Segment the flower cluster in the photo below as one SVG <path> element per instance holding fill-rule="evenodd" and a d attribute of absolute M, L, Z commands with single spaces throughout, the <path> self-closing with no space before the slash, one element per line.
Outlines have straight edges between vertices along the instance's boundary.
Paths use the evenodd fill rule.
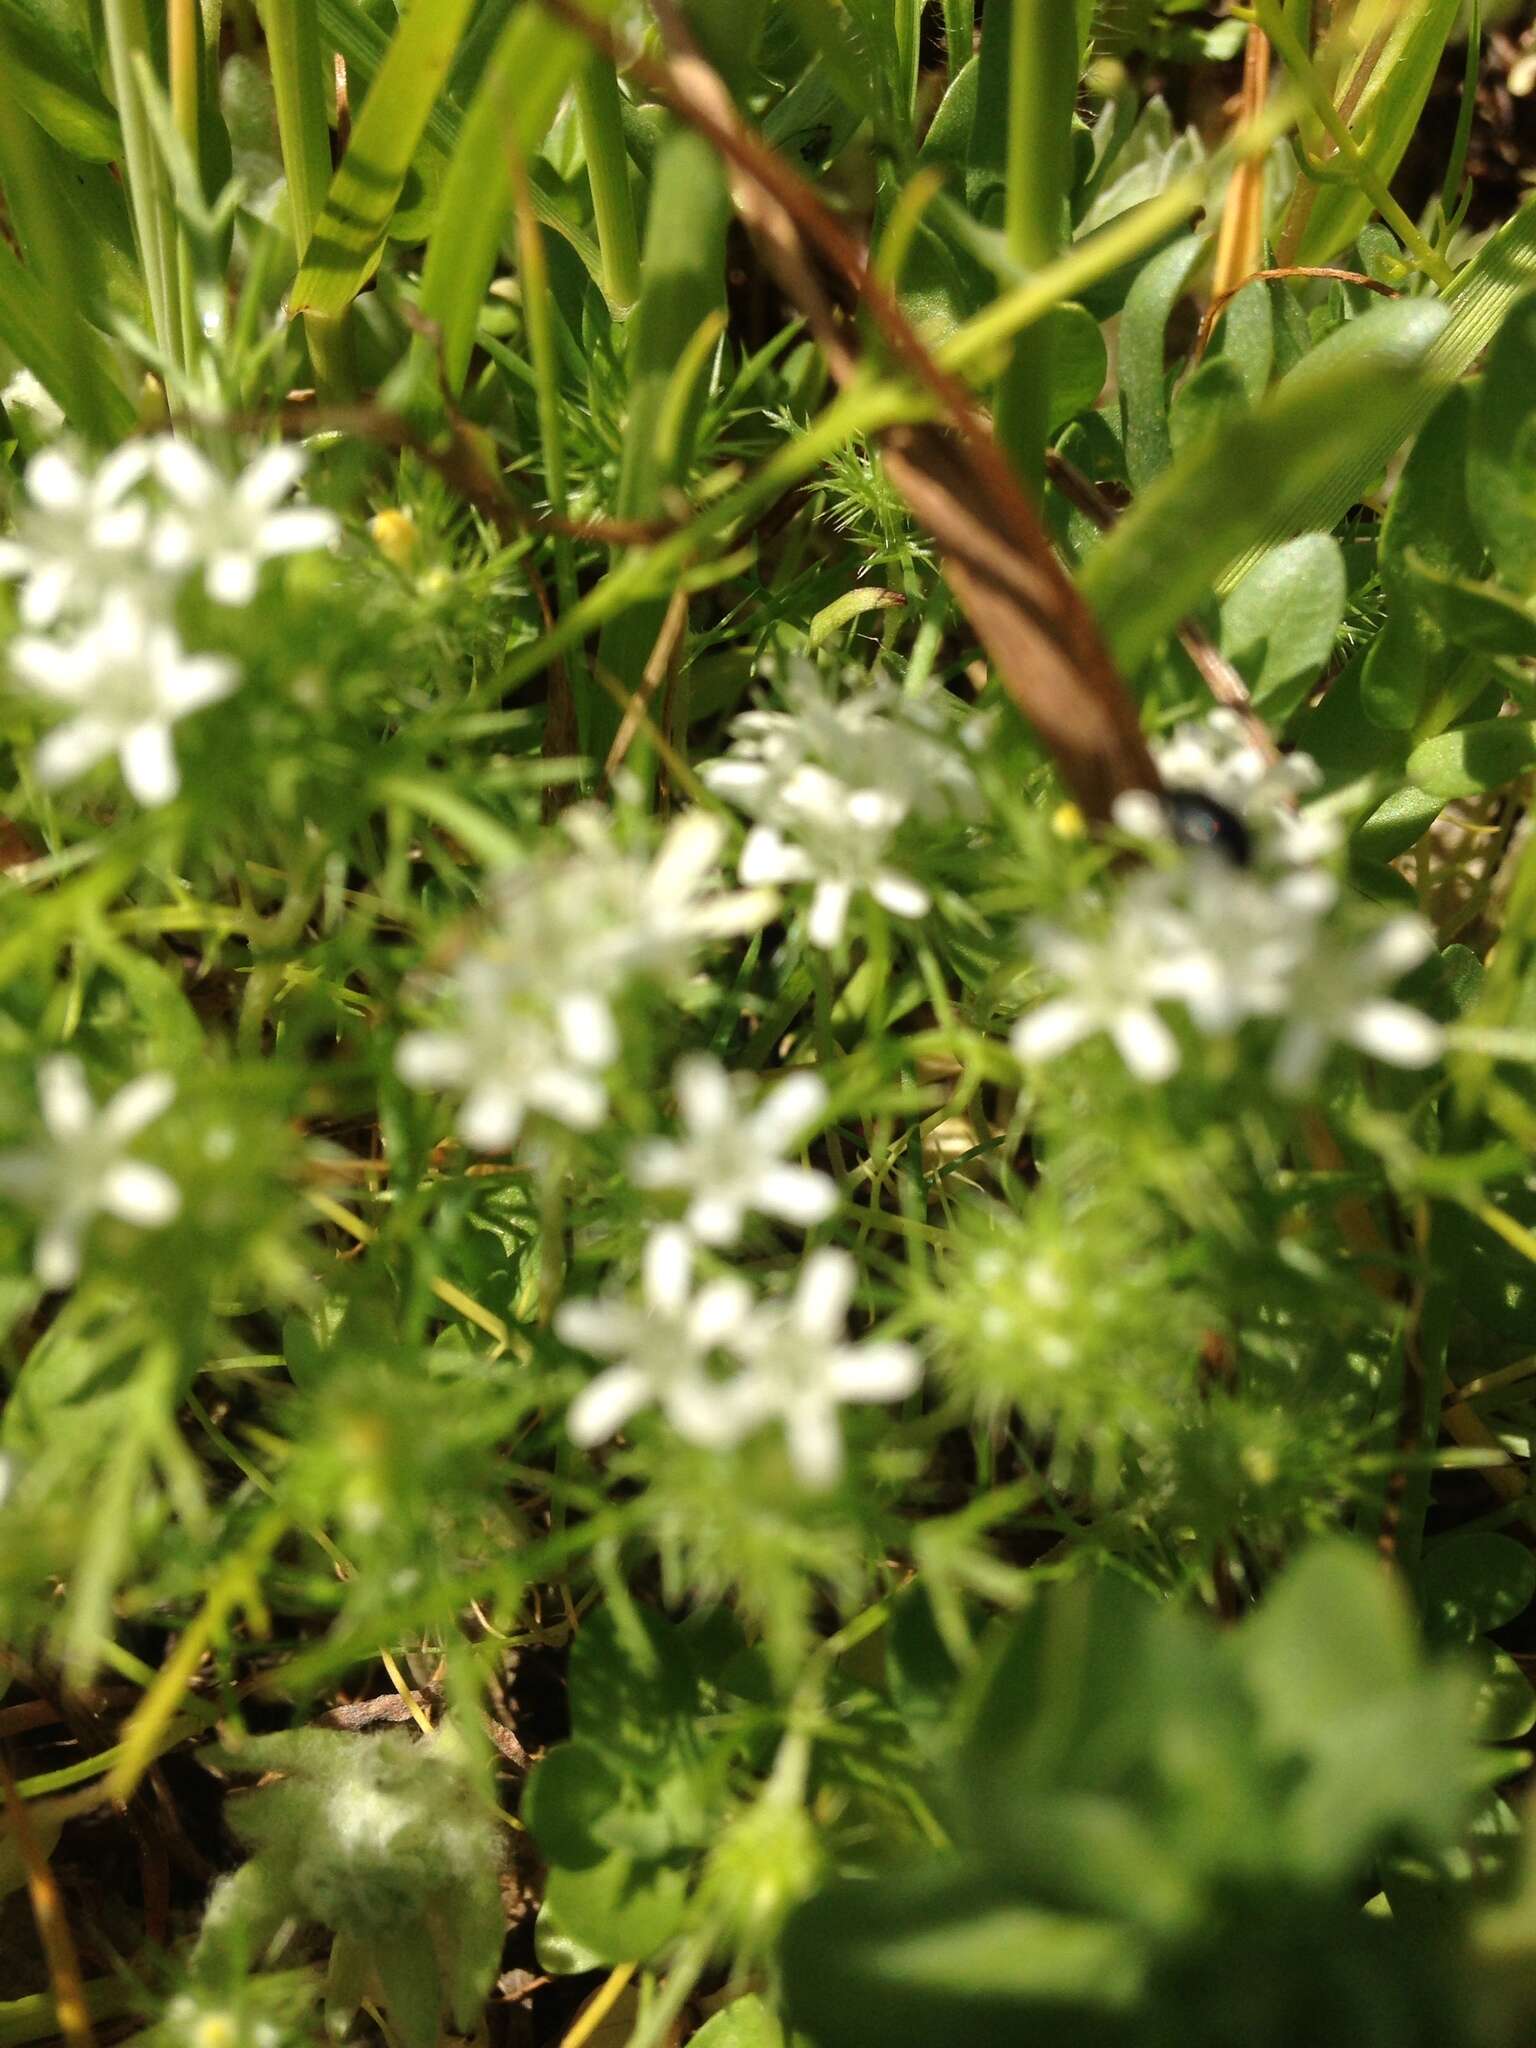
<path fill-rule="evenodd" d="M 802 668 L 783 685 L 788 711 L 752 710 L 733 722 L 731 749 L 700 771 L 710 790 L 745 811 L 754 821 L 741 855 L 739 875 L 746 884 L 812 884 L 807 936 L 820 949 L 839 945 L 853 898 L 864 893 L 893 915 L 917 919 L 930 908 L 928 890 L 891 861 L 895 838 L 907 819 L 971 815 L 978 802 L 974 777 L 941 706 L 905 695 L 881 677 L 836 697 L 813 669 Z"/>
<path fill-rule="evenodd" d="M 114 754 L 131 795 L 147 806 L 167 803 L 181 787 L 171 730 L 185 716 L 230 695 L 241 681 L 237 663 L 186 649 L 177 618 L 178 596 L 195 579 L 218 606 L 246 606 L 256 594 L 262 565 L 272 558 L 328 545 L 339 529 L 329 512 L 288 502 L 305 466 L 302 452 L 284 446 L 262 452 L 233 482 L 186 442 L 166 437 L 129 443 L 91 470 L 60 449 L 47 449 L 30 461 L 16 535 L 0 543 L 0 576 L 18 583 L 22 632 L 9 646 L 10 673 L 26 692 L 64 714 L 39 747 L 34 767 L 45 788 L 68 784 Z"/>
<path fill-rule="evenodd" d="M 841 1403 L 897 1401 L 915 1390 L 922 1374 L 912 1347 L 898 1342 L 847 1343 L 844 1332 L 856 1280 L 855 1262 L 840 1249 L 819 1249 L 805 1261 L 793 1292 L 757 1301 L 739 1275 L 717 1277 L 695 1285 L 693 1245 L 685 1229 L 668 1225 L 652 1231 L 643 1256 L 641 1299 L 569 1301 L 560 1309 L 555 1327 L 565 1342 L 616 1362 L 585 1387 L 570 1408 L 567 1427 L 574 1442 L 587 1448 L 614 1436 L 641 1409 L 655 1404 L 680 1437 L 703 1448 L 727 1449 L 776 1419 L 784 1428 L 791 1462 L 802 1483 L 815 1489 L 833 1484 L 842 1468 L 842 1441 L 836 1413 Z"/>
<path fill-rule="evenodd" d="M 1163 1010 L 1177 1004 L 1205 1036 L 1226 1038 L 1254 1019 L 1278 1026 L 1270 1067 L 1273 1085 L 1297 1094 L 1314 1083 L 1333 1044 L 1343 1044 L 1406 1069 L 1429 1066 L 1443 1051 L 1443 1032 L 1435 1022 L 1388 992 L 1434 951 L 1430 928 L 1413 914 L 1368 924 L 1362 907 L 1345 907 L 1335 876 L 1314 862 L 1335 844 L 1331 821 L 1294 813 L 1294 797 L 1315 782 L 1314 766 L 1303 755 L 1273 764 L 1251 747 L 1229 714 L 1216 713 L 1207 730 L 1183 728 L 1166 747 L 1160 765 L 1181 790 L 1219 806 L 1253 834 L 1252 863 L 1236 861 L 1213 846 L 1161 850 L 1162 861 L 1133 873 L 1087 931 L 1040 924 L 1031 933 L 1034 954 L 1062 991 L 1028 1013 L 1014 1029 L 1013 1049 L 1023 1063 L 1047 1060 L 1100 1033 L 1109 1036 L 1131 1072 L 1146 1082 L 1164 1081 L 1180 1067 L 1180 1043 Z M 1122 799 L 1116 815 L 1123 828 L 1151 840 L 1159 808 L 1155 798 Z"/>
<path fill-rule="evenodd" d="M 397 1048 L 397 1071 L 412 1087 L 462 1091 L 457 1130 L 464 1143 L 487 1152 L 508 1148 L 534 1111 L 582 1132 L 598 1126 L 608 1105 L 604 1074 L 621 1050 L 613 1000 L 632 978 L 673 985 L 689 971 L 697 949 L 707 941 L 757 928 L 772 911 L 772 898 L 760 892 L 720 890 L 715 886 L 724 834 L 719 822 L 703 812 L 688 812 L 670 827 L 653 861 L 620 848 L 602 812 L 582 807 L 565 816 L 573 849 L 539 856 L 491 881 L 486 926 L 438 984 L 452 1017 L 444 1026 L 408 1033 Z"/>

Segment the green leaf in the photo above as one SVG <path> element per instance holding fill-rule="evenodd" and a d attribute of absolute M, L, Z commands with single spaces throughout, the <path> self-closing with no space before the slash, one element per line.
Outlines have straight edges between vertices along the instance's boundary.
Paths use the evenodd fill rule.
<path fill-rule="evenodd" d="M 1119 345 L 1119 386 L 1127 464 L 1133 489 L 1141 492 L 1166 469 L 1173 458 L 1166 363 L 1166 329 L 1173 307 L 1184 294 L 1207 245 L 1204 238 L 1191 236 L 1170 246 L 1145 264 L 1127 298 L 1121 321 Z"/>
<path fill-rule="evenodd" d="M 1229 422 L 1237 420 L 1251 409 L 1247 387 L 1241 370 L 1227 358 L 1219 356 L 1206 359 L 1179 389 L 1170 405 L 1169 428 L 1174 456 L 1219 436 Z"/>
<path fill-rule="evenodd" d="M 495 264 L 510 201 L 513 152 L 532 160 L 587 50 L 580 37 L 535 6 L 524 5 L 508 21 L 459 129 L 441 189 L 422 279 L 421 310 L 439 329 L 443 374 L 452 393 L 462 389 L 485 296 Z M 423 335 L 413 345 L 413 374 L 430 373 L 422 388 L 436 388 L 436 347 Z"/>
<path fill-rule="evenodd" d="M 423 1921 L 411 1919 L 370 1944 L 371 1960 L 382 1990 L 387 2011 L 406 2048 L 434 2048 L 439 2037 L 442 1985 L 435 1949 Z"/>
<path fill-rule="evenodd" d="M 473 0 L 411 0 L 359 116 L 346 153 L 335 174 L 288 299 L 290 313 L 340 317 L 374 272 L 384 245 L 389 224 L 427 120 L 452 60 Z"/>
<path fill-rule="evenodd" d="M 1520 593 L 1536 597 L 1536 296 L 1533 292 L 1514 307 L 1495 341 L 1477 397 L 1468 466 L 1469 496 L 1472 516 L 1502 578 Z"/>
<path fill-rule="evenodd" d="M 599 1951 L 575 1939 L 565 1928 L 546 1897 L 538 1912 L 534 1930 L 535 1958 L 539 1967 L 552 1976 L 567 1976 L 585 1974 L 601 1967 L 604 1960 Z"/>
<path fill-rule="evenodd" d="M 1351 447 L 1368 445 L 1401 392 L 1420 383 L 1428 350 L 1448 318 L 1442 309 L 1427 302 L 1401 301 L 1349 323 L 1328 339 L 1250 414 L 1228 421 L 1219 437 L 1189 450 L 1137 502 L 1086 563 L 1081 580 L 1122 667 L 1133 675 L 1160 640 L 1202 603 L 1261 536 L 1298 521 L 1319 478 L 1335 468 Z"/>
<path fill-rule="evenodd" d="M 34 374 L 60 406 L 69 425 L 89 439 L 107 445 L 124 439 L 134 427 L 134 411 L 118 379 L 115 363 L 104 339 L 67 305 L 52 295 L 17 258 L 8 243 L 0 242 L 0 341 Z"/>
<path fill-rule="evenodd" d="M 1347 575 L 1342 549 L 1329 535 L 1305 535 L 1268 552 L 1227 597 L 1221 609 L 1220 643 L 1222 650 L 1244 675 L 1257 710 L 1276 727 L 1282 727 L 1306 699 L 1332 655 L 1348 604 Z"/>
<path fill-rule="evenodd" d="M 1446 801 L 1501 787 L 1536 766 L 1536 722 L 1500 718 L 1476 722 L 1422 742 L 1409 756 L 1407 770 L 1410 780 L 1432 795 Z"/>
<path fill-rule="evenodd" d="M 548 1906 L 563 1934 L 609 1967 L 629 1960 L 647 1960 L 674 1938 L 683 1923 L 688 1897 L 688 1873 L 680 1866 L 636 1859 L 617 1850 L 598 1864 L 578 1870 L 561 1867 L 551 1870 L 546 1897 Z"/>
<path fill-rule="evenodd" d="M 749 1993 L 732 2001 L 712 2016 L 691 2038 L 691 2048 L 785 2048 L 785 2036 L 777 2018 L 757 1994 Z"/>
<path fill-rule="evenodd" d="M 556 1745 L 531 1769 L 523 1797 L 521 1814 L 548 1862 L 567 1868 L 586 1868 L 601 1861 L 613 1845 L 601 1837 L 602 1822 L 619 1806 L 625 1789 L 619 1777 L 609 1768 L 600 1749 L 590 1742 L 572 1741 Z"/>
<path fill-rule="evenodd" d="M 1426 1544 L 1418 1577 L 1418 1594 L 1427 1632 L 1437 1641 L 1471 1643 L 1477 1636 L 1499 1629 L 1525 1611 L 1536 1596 L 1536 1556 L 1515 1539 L 1492 1531 L 1469 1531 L 1438 1538 Z"/>
<path fill-rule="evenodd" d="M 1482 1742 L 1491 1744 L 1515 1742 L 1528 1735 L 1536 1723 L 1536 1690 L 1511 1653 L 1483 1641 L 1474 1650 L 1478 1668 L 1478 1686 L 1474 1709 L 1475 1732 Z"/>
<path fill-rule="evenodd" d="M 78 158 L 103 163 L 120 159 L 124 150 L 119 122 L 96 77 L 88 41 L 70 33 L 57 11 L 32 0 L 0 0 L 0 64 L 7 86 L 27 112 L 62 147 Z"/>

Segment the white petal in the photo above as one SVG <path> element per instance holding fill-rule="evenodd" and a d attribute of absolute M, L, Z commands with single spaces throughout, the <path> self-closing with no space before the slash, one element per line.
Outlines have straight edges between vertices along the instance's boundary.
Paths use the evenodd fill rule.
<path fill-rule="evenodd" d="M 514 1142 L 521 1127 L 525 1111 L 525 1097 L 508 1083 L 495 1081 L 478 1084 L 472 1089 L 461 1107 L 457 1124 L 458 1136 L 473 1150 L 496 1152 L 507 1150 Z"/>
<path fill-rule="evenodd" d="M 680 1315 L 686 1306 L 691 1286 L 693 1251 L 686 1231 L 675 1225 L 663 1225 L 653 1230 L 646 1243 L 642 1259 L 642 1286 L 647 1307 L 661 1314 Z"/>
<path fill-rule="evenodd" d="M 439 1089 L 461 1085 L 471 1072 L 471 1057 L 467 1042 L 459 1036 L 440 1031 L 421 1031 L 407 1034 L 397 1045 L 394 1062 L 397 1075 L 409 1086 L 425 1089 Z"/>
<path fill-rule="evenodd" d="M 149 540 L 149 553 L 154 566 L 166 574 L 177 575 L 185 572 L 200 556 L 198 535 L 188 520 L 172 513 L 155 521 Z"/>
<path fill-rule="evenodd" d="M 897 1342 L 877 1342 L 841 1348 L 836 1355 L 829 1377 L 830 1391 L 843 1401 L 888 1402 L 905 1398 L 921 1384 L 922 1368 L 917 1353 L 908 1345 Z"/>
<path fill-rule="evenodd" d="M 123 1221 L 145 1228 L 161 1227 L 176 1217 L 181 1205 L 180 1191 L 173 1180 L 158 1168 L 134 1160 L 121 1160 L 112 1165 L 103 1178 L 101 1186 L 101 1205 Z"/>
<path fill-rule="evenodd" d="M 272 446 L 258 454 L 243 471 L 235 486 L 235 494 L 245 505 L 255 508 L 275 506 L 294 488 L 308 465 L 303 450 L 289 444 Z"/>
<path fill-rule="evenodd" d="M 650 1189 L 676 1188 L 687 1184 L 687 1167 L 683 1153 L 677 1145 L 665 1140 L 646 1140 L 633 1145 L 628 1152 L 628 1168 L 631 1179 L 639 1186 Z"/>
<path fill-rule="evenodd" d="M 665 1411 L 670 1422 L 684 1440 L 708 1449 L 724 1449 L 739 1441 L 748 1420 L 740 1405 L 733 1400 L 728 1388 L 699 1374 L 680 1378 L 668 1387 L 664 1399 Z"/>
<path fill-rule="evenodd" d="M 1412 914 L 1392 919 L 1371 936 L 1360 949 L 1360 960 L 1377 979 L 1395 981 L 1422 963 L 1434 950 L 1434 937 L 1424 921 Z"/>
<path fill-rule="evenodd" d="M 169 729 L 165 723 L 154 722 L 139 725 L 124 736 L 118 751 L 125 783 L 138 802 L 152 807 L 170 801 L 179 792 L 180 780 Z"/>
<path fill-rule="evenodd" d="M 183 440 L 165 438 L 155 450 L 154 467 L 158 480 L 180 504 L 192 511 L 203 511 L 223 494 L 223 483 L 219 474 L 203 455 Z"/>
<path fill-rule="evenodd" d="M 1176 1072 L 1179 1064 L 1179 1051 L 1176 1039 L 1164 1021 L 1152 1009 L 1129 1009 L 1118 1013 L 1111 1027 L 1111 1036 L 1126 1065 L 1137 1078 L 1148 1083 L 1162 1082 Z"/>
<path fill-rule="evenodd" d="M 679 1060 L 674 1071 L 674 1084 L 682 1117 L 691 1132 L 700 1136 L 716 1134 L 730 1127 L 735 1120 L 736 1100 L 729 1077 L 721 1064 L 707 1055 L 693 1054 Z"/>
<path fill-rule="evenodd" d="M 1010 1041 L 1015 1058 L 1025 1064 L 1049 1061 L 1077 1045 L 1097 1028 L 1096 1021 L 1086 1005 L 1073 998 L 1057 998 L 1031 1011 L 1016 1023 Z"/>
<path fill-rule="evenodd" d="M 162 1073 L 149 1073 L 130 1081 L 107 1104 L 100 1115 L 98 1128 L 104 1139 L 115 1145 L 123 1144 L 164 1113 L 176 1096 L 176 1084 L 170 1076 Z"/>
<path fill-rule="evenodd" d="M 793 1300 L 794 1323 L 801 1332 L 828 1339 L 842 1331 L 853 1296 L 857 1277 L 855 1263 L 850 1255 L 840 1249 L 828 1247 L 813 1253 L 802 1269 Z"/>
<path fill-rule="evenodd" d="M 34 753 L 34 768 L 40 783 L 50 789 L 64 786 L 77 779 L 118 748 L 118 734 L 98 718 L 85 714 L 57 727 L 43 738 Z"/>
<path fill-rule="evenodd" d="M 709 1282 L 700 1288 L 689 1307 L 687 1321 L 690 1339 L 702 1353 L 726 1344 L 746 1326 L 751 1314 L 752 1296 L 747 1284 L 735 1277 L 723 1277 Z"/>
<path fill-rule="evenodd" d="M 931 899 L 927 891 L 910 878 L 893 871 L 882 869 L 874 878 L 871 892 L 878 903 L 894 915 L 907 919 L 920 919 L 926 915 L 931 906 Z"/>
<path fill-rule="evenodd" d="M 563 997 L 556 1006 L 562 1040 L 571 1057 L 580 1064 L 592 1067 L 607 1067 L 617 1058 L 619 1050 L 618 1033 L 609 1007 L 602 999 L 589 993 L 573 993 Z"/>
<path fill-rule="evenodd" d="M 705 1191 L 696 1196 L 690 1204 L 686 1214 L 687 1226 L 700 1242 L 717 1248 L 732 1245 L 739 1239 L 744 1218 L 743 1204 L 738 1198 L 713 1191 Z"/>
<path fill-rule="evenodd" d="M 567 1433 L 577 1446 L 587 1448 L 611 1439 L 652 1396 L 648 1377 L 640 1368 L 630 1365 L 619 1365 L 603 1373 L 580 1391 L 567 1412 Z"/>
<path fill-rule="evenodd" d="M 834 1484 L 843 1469 L 843 1442 L 835 1409 L 828 1405 L 800 1403 L 786 1416 L 785 1422 L 790 1458 L 799 1479 L 809 1490 L 822 1491 Z"/>
<path fill-rule="evenodd" d="M 758 826 L 748 833 L 738 864 L 738 876 L 747 886 L 772 885 L 810 879 L 812 871 L 809 861 L 801 850 L 790 845 L 774 827 Z"/>
<path fill-rule="evenodd" d="M 753 1206 L 763 1213 L 803 1229 L 809 1229 L 827 1219 L 836 1209 L 838 1202 L 837 1187 L 829 1177 L 813 1169 L 782 1163 L 757 1175 L 753 1189 Z"/>
<path fill-rule="evenodd" d="M 1344 1030 L 1349 1042 L 1362 1051 L 1388 1063 L 1415 1070 L 1429 1066 L 1443 1055 L 1446 1034 L 1437 1022 L 1405 1004 L 1383 999 L 1360 1004 L 1349 1016 Z"/>
<path fill-rule="evenodd" d="M 765 1149 L 781 1153 L 798 1141 L 822 1116 L 828 1100 L 828 1089 L 818 1074 L 799 1070 L 777 1083 L 759 1106 L 752 1119 L 754 1134 Z"/>
<path fill-rule="evenodd" d="M 652 890 L 664 897 L 685 898 L 695 894 L 716 866 L 726 838 L 723 822 L 707 812 L 694 808 L 682 814 L 668 829 L 653 863 L 649 879 Z"/>
<path fill-rule="evenodd" d="M 81 1265 L 81 1221 L 73 1215 L 50 1220 L 39 1232 L 34 1251 L 34 1274 L 42 1286 L 51 1291 L 67 1288 L 78 1278 Z"/>
<path fill-rule="evenodd" d="M 95 1108 L 80 1061 L 71 1054 L 55 1054 L 44 1059 L 39 1065 L 37 1077 L 38 1094 L 44 1123 L 55 1140 L 66 1141 L 82 1136 L 94 1120 Z"/>
<path fill-rule="evenodd" d="M 844 882 L 822 881 L 813 894 L 807 925 L 807 938 L 812 945 L 822 950 L 832 950 L 842 939 L 852 895 L 851 885 Z"/>
<path fill-rule="evenodd" d="M 339 537 L 339 523 L 328 511 L 312 506 L 299 506 L 276 512 L 262 522 L 257 543 L 260 553 L 267 557 L 320 550 L 331 545 Z"/>
<path fill-rule="evenodd" d="M 544 1065 L 530 1076 L 526 1087 L 529 1105 L 576 1131 L 593 1130 L 602 1122 L 607 1108 L 607 1092 L 600 1082 L 573 1071 Z"/>
<path fill-rule="evenodd" d="M 210 598 L 220 604 L 230 607 L 245 607 L 254 598 L 258 585 L 258 568 L 254 557 L 249 552 L 226 549 L 213 554 L 206 565 L 205 587 Z"/>
<path fill-rule="evenodd" d="M 156 662 L 155 678 L 157 698 L 172 716 L 178 716 L 228 697 L 240 683 L 240 671 L 233 662 L 211 656 L 181 657 L 179 647 L 165 645 L 172 636 L 156 634 L 150 658 Z"/>
<path fill-rule="evenodd" d="M 642 1314 L 627 1303 L 603 1299 L 579 1299 L 565 1302 L 555 1311 L 554 1328 L 561 1340 L 574 1348 L 588 1351 L 601 1356 L 620 1356 L 644 1337 Z"/>

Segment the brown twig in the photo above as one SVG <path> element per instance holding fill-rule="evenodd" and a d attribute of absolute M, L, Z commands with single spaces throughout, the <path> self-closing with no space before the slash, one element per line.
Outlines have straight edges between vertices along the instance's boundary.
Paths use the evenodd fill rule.
<path fill-rule="evenodd" d="M 727 163 L 735 207 L 783 289 L 803 313 L 839 382 L 847 383 L 861 371 L 858 332 L 845 315 L 862 310 L 897 366 L 928 398 L 943 425 L 902 426 L 888 431 L 881 443 L 887 475 L 938 542 L 942 568 L 1010 695 L 1045 743 L 1087 816 L 1103 819 L 1122 790 L 1159 786 L 1137 712 L 1092 615 L 1053 552 L 1040 520 L 967 387 L 940 367 L 867 256 L 804 179 L 742 120 L 722 79 L 701 57 L 673 0 L 653 0 L 670 61 L 628 60 L 630 71 L 715 147 Z M 542 0 L 566 24 L 613 55 L 616 42 L 568 0 Z"/>
<path fill-rule="evenodd" d="M 660 686 L 673 669 L 688 624 L 688 593 L 680 587 L 674 589 L 660 630 L 644 668 L 639 689 L 631 697 L 603 767 L 599 787 L 608 787 L 646 719 L 650 704 Z"/>
<path fill-rule="evenodd" d="M 1207 350 L 1216 325 L 1234 297 L 1250 283 L 1279 282 L 1297 279 L 1326 280 L 1352 284 L 1389 298 L 1400 295 L 1395 288 L 1364 273 L 1334 266 L 1296 265 L 1280 265 L 1251 272 L 1238 283 L 1214 296 L 1201 324 L 1193 354 L 1193 363 L 1198 364 Z"/>
<path fill-rule="evenodd" d="M 76 1947 L 55 1877 L 38 1841 L 25 1801 L 21 1798 L 8 1760 L 0 1755 L 0 1784 L 10 1829 L 25 1870 L 33 1916 L 46 1961 L 60 2034 L 69 2048 L 95 2048 L 95 2039 Z"/>

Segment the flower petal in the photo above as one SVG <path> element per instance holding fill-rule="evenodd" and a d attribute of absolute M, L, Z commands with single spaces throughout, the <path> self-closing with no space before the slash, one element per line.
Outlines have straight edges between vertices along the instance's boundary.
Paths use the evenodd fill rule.
<path fill-rule="evenodd" d="M 1444 1054 L 1445 1034 L 1438 1022 L 1404 1003 L 1382 999 L 1363 1003 L 1351 1013 L 1343 1029 L 1348 1041 L 1360 1050 L 1384 1062 L 1407 1069 L 1418 1069 L 1430 1066 Z"/>
<path fill-rule="evenodd" d="M 578 1447 L 588 1448 L 611 1439 L 651 1398 L 650 1382 L 644 1371 L 634 1365 L 622 1364 L 605 1371 L 580 1391 L 567 1412 L 567 1434 Z"/>
<path fill-rule="evenodd" d="M 828 1100 L 828 1087 L 818 1074 L 802 1070 L 792 1073 L 773 1087 L 758 1107 L 752 1119 L 753 1134 L 766 1150 L 782 1153 L 795 1144 L 822 1116 Z"/>
<path fill-rule="evenodd" d="M 642 1286 L 647 1307 L 658 1313 L 675 1316 L 681 1315 L 687 1305 L 692 1279 L 693 1251 L 686 1231 L 677 1225 L 663 1225 L 653 1230 L 647 1240 L 642 1257 Z"/>
<path fill-rule="evenodd" d="M 889 1402 L 903 1399 L 917 1388 L 922 1378 L 922 1363 L 913 1347 L 893 1340 L 843 1347 L 836 1351 L 828 1377 L 829 1390 L 840 1400 L 862 1402 Z"/>
<path fill-rule="evenodd" d="M 701 1137 L 716 1135 L 730 1128 L 735 1121 L 737 1101 L 730 1079 L 721 1063 L 707 1055 L 691 1054 L 679 1060 L 674 1070 L 674 1085 L 682 1118 L 691 1133 Z"/>
<path fill-rule="evenodd" d="M 145 1228 L 158 1228 L 170 1222 L 179 1212 L 181 1205 L 180 1190 L 169 1176 L 156 1167 L 135 1160 L 120 1160 L 112 1165 L 103 1177 L 100 1190 L 102 1207 L 121 1220 Z"/>
<path fill-rule="evenodd" d="M 852 1300 L 857 1278 L 855 1263 L 849 1253 L 829 1246 L 813 1253 L 803 1266 L 793 1299 L 793 1318 L 798 1331 L 815 1337 L 828 1338 L 841 1333 Z"/>
<path fill-rule="evenodd" d="M 121 741 L 119 755 L 124 781 L 137 802 L 154 807 L 172 800 L 179 793 L 180 779 L 168 724 L 161 722 L 146 722 L 130 730 Z"/>
<path fill-rule="evenodd" d="M 1126 1065 L 1137 1078 L 1149 1084 L 1166 1080 L 1178 1069 L 1180 1056 L 1177 1041 L 1166 1023 L 1150 1007 L 1121 1010 L 1112 1023 L 1111 1036 Z"/>
<path fill-rule="evenodd" d="M 116 1093 L 102 1111 L 98 1121 L 98 1129 L 103 1139 L 113 1145 L 122 1145 L 163 1114 L 175 1098 L 176 1084 L 168 1074 L 148 1073 L 132 1080 Z"/>
<path fill-rule="evenodd" d="M 833 1214 L 839 1204 L 837 1187 L 830 1177 L 813 1169 L 786 1163 L 770 1167 L 758 1175 L 753 1186 L 752 1205 L 762 1213 L 803 1229 L 813 1228 Z"/>
<path fill-rule="evenodd" d="M 95 1108 L 81 1063 L 74 1055 L 61 1053 L 49 1056 L 40 1063 L 37 1076 L 38 1095 L 44 1123 L 51 1137 L 60 1142 L 66 1142 L 83 1136 L 93 1123 Z"/>
<path fill-rule="evenodd" d="M 1097 1028 L 1096 1021 L 1086 1006 L 1075 998 L 1063 997 L 1045 1003 L 1028 1013 L 1015 1024 L 1010 1041 L 1015 1058 L 1025 1065 L 1049 1061 L 1076 1046 Z"/>

